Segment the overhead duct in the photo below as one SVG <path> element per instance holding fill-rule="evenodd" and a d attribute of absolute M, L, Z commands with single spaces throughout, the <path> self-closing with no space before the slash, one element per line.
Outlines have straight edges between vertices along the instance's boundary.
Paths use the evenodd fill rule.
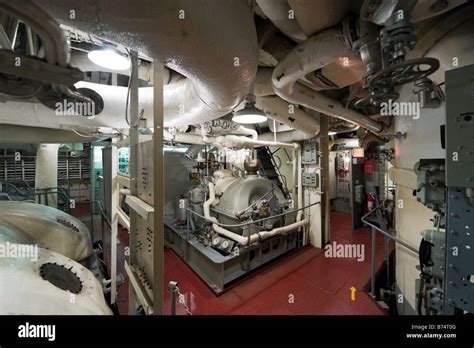
<path fill-rule="evenodd" d="M 277 96 L 270 96 L 266 97 L 261 97 L 256 99 L 256 106 L 267 114 L 267 116 L 279 122 L 289 126 L 311 137 L 318 135 L 320 127 L 318 120 L 304 111 L 298 108 L 297 105 L 289 106 L 291 105 Z"/>
<path fill-rule="evenodd" d="M 293 105 L 275 95 L 272 83 L 273 68 L 259 67 L 254 85 L 254 93 L 256 97 L 255 106 L 264 112 L 270 118 L 286 125 L 298 131 L 291 134 L 291 141 L 298 141 L 308 139 L 318 135 L 320 127 L 319 120 L 314 117 L 303 110 L 298 108 L 297 105 Z"/>
<path fill-rule="evenodd" d="M 297 81 L 310 73 L 320 69 L 337 59 L 342 59 L 352 55 L 352 51 L 346 46 L 342 32 L 340 28 L 330 28 L 314 36 L 295 47 L 286 57 L 282 59 L 274 70 L 272 77 L 272 81 L 274 89 L 277 95 L 291 103 L 299 104 L 327 115 L 333 117 L 339 118 L 358 125 L 373 132 L 379 133 L 384 128 L 382 124 L 368 117 L 353 110 L 344 107 L 341 103 L 322 94 L 321 94 Z"/>
<path fill-rule="evenodd" d="M 51 0 L 42 0 L 35 3 L 61 22 L 67 25 L 141 52 L 177 71 L 188 78 L 164 87 L 165 126 L 176 126 L 202 123 L 222 116 L 233 110 L 244 98 L 253 83 L 257 68 L 257 37 L 250 1 L 238 0 L 221 1 L 205 0 L 197 2 L 189 0 L 175 0 L 161 1 L 141 0 L 133 2 L 126 0 L 86 0 L 79 3 L 74 0 L 55 1 Z M 8 112 L 8 121 L 18 117 L 9 101 L 3 109 L 4 116 Z M 69 15 L 71 9 L 75 10 L 75 18 L 70 20 Z M 113 116 L 121 119 L 124 110 Z M 81 124 L 85 119 L 79 118 L 73 121 Z M 37 109 L 28 110 L 36 115 Z M 50 109 L 50 117 L 56 116 Z"/>
<path fill-rule="evenodd" d="M 302 30 L 308 37 L 327 28 L 331 27 L 339 23 L 350 10 L 359 10 L 362 0 L 316 0 L 288 0 L 288 4 L 294 12 L 295 18 Z"/>
<path fill-rule="evenodd" d="M 269 67 L 259 67 L 258 69 L 253 88 L 254 88 L 253 92 L 256 97 L 261 97 L 275 95 L 275 92 L 273 88 L 272 81 L 273 68 Z"/>
<path fill-rule="evenodd" d="M 305 41 L 307 38 L 306 34 L 303 31 L 295 18 L 291 18 L 290 15 L 291 8 L 290 7 L 287 0 L 257 0 L 256 2 L 262 11 L 271 21 L 278 29 L 290 38 L 297 42 Z"/>
<path fill-rule="evenodd" d="M 259 140 L 264 141 L 273 141 L 289 143 L 290 142 L 296 142 L 304 140 L 308 140 L 314 137 L 316 135 L 310 135 L 304 132 L 297 130 L 293 130 L 289 131 L 285 131 L 276 133 L 268 132 L 259 135 Z"/>
<path fill-rule="evenodd" d="M 94 136 L 88 137 L 84 135 L 80 135 L 69 130 L 55 129 L 14 125 L 2 124 L 0 127 L 0 138 L 2 143 L 11 144 L 24 144 L 26 138 L 29 144 L 51 144 L 74 143 L 92 142 L 101 139 Z"/>

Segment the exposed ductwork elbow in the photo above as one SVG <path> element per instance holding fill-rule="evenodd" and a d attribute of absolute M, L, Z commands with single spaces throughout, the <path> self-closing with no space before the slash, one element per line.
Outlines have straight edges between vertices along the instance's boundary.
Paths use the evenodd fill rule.
<path fill-rule="evenodd" d="M 267 97 L 260 97 L 256 99 L 256 106 L 267 114 L 267 116 L 279 122 L 289 126 L 305 134 L 310 138 L 318 135 L 320 128 L 319 121 L 315 118 L 299 108 L 295 104 L 291 107 L 287 102 L 276 96 L 269 96 Z"/>
<path fill-rule="evenodd" d="M 306 40 L 307 38 L 306 34 L 303 31 L 295 18 L 290 18 L 290 14 L 291 8 L 289 5 L 287 0 L 256 0 L 257 4 L 263 12 L 272 22 L 272 23 L 286 35 L 295 41 L 300 42 Z"/>
<path fill-rule="evenodd" d="M 255 106 L 266 113 L 268 117 L 295 129 L 297 131 L 292 133 L 292 137 L 293 141 L 305 140 L 317 136 L 320 128 L 319 120 L 306 112 L 295 105 L 290 104 L 286 101 L 275 95 L 272 83 L 272 78 L 273 68 L 259 67 L 254 85 L 254 93 L 256 97 Z"/>
<path fill-rule="evenodd" d="M 298 82 L 299 79 L 312 72 L 320 69 L 337 59 L 344 59 L 344 57 L 349 57 L 352 53 L 345 43 L 342 32 L 339 28 L 330 28 L 314 36 L 295 47 L 286 57 L 281 60 L 273 72 L 272 79 L 272 84 L 277 95 L 291 103 L 299 104 L 327 115 L 333 117 L 339 118 L 358 125 L 373 132 L 380 133 L 383 128 L 382 124 L 373 120 L 368 117 L 353 110 L 346 108 L 337 101 L 325 96 Z"/>
<path fill-rule="evenodd" d="M 222 116 L 233 110 L 243 99 L 248 92 L 255 78 L 257 67 L 257 38 L 252 9 L 249 1 L 243 0 L 215 1 L 170 0 L 164 1 L 140 0 L 132 2 L 125 0 L 85 0 L 78 3 L 76 0 L 36 0 L 37 4 L 62 23 L 113 42 L 118 43 L 147 55 L 184 75 L 188 78 L 164 87 L 165 126 L 176 126 L 202 123 Z M 74 20 L 69 17 L 72 8 L 75 12 Z"/>
<path fill-rule="evenodd" d="M 299 142 L 299 141 L 308 140 L 314 137 L 314 135 L 308 135 L 307 133 L 297 130 L 292 130 L 288 131 L 278 132 L 275 134 L 272 132 L 267 132 L 259 135 L 259 140 L 264 141 L 272 141 L 288 143 Z"/>

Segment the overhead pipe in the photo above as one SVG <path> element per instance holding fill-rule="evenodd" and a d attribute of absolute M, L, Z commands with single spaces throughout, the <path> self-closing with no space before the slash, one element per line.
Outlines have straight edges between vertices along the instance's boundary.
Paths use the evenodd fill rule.
<path fill-rule="evenodd" d="M 249 245 L 259 240 L 262 240 L 270 237 L 297 229 L 303 227 L 309 223 L 308 219 L 303 219 L 303 220 L 281 227 L 275 228 L 269 231 L 262 231 L 249 235 L 251 236 L 246 237 L 230 231 L 214 223 L 213 226 L 214 230 L 219 234 L 229 238 L 235 241 L 244 246 Z"/>
<path fill-rule="evenodd" d="M 320 69 L 337 59 L 341 59 L 351 56 L 351 50 L 346 46 L 341 28 L 330 28 L 314 36 L 298 45 L 286 56 L 279 63 L 273 71 L 272 82 L 276 94 L 285 100 L 289 102 L 301 105 L 329 116 L 338 118 L 353 123 L 378 134 L 384 129 L 382 124 L 366 116 L 351 109 L 346 108 L 339 102 L 313 90 L 297 81 L 310 73 Z"/>
<path fill-rule="evenodd" d="M 319 120 L 309 114 L 303 110 L 299 109 L 296 104 L 291 106 L 289 103 L 277 96 L 267 96 L 256 98 L 256 107 L 265 112 L 268 117 L 286 125 L 307 135 L 310 137 L 316 137 L 319 133 L 320 127 Z"/>
<path fill-rule="evenodd" d="M 179 133 L 176 134 L 172 136 L 167 130 L 163 130 L 163 139 L 166 141 L 172 141 L 178 143 L 190 144 L 195 145 L 205 145 L 209 142 L 207 142 L 203 139 L 202 135 L 197 134 Z M 212 142 L 215 137 L 208 137 L 207 141 L 208 141 Z"/>
<path fill-rule="evenodd" d="M 262 11 L 278 29 L 291 39 L 297 42 L 305 41 L 308 38 L 301 28 L 296 19 L 289 16 L 291 8 L 288 4 L 288 0 L 256 0 L 257 5 L 259 6 Z"/>
<path fill-rule="evenodd" d="M 278 133 L 268 132 L 259 135 L 259 140 L 266 141 L 271 141 L 284 142 L 286 143 L 291 142 L 295 142 L 312 139 L 315 136 L 298 130 L 289 130 L 291 131 L 276 132 Z"/>
<path fill-rule="evenodd" d="M 213 144 L 218 146 L 237 149 L 249 148 L 260 147 L 273 147 L 296 148 L 300 149 L 300 145 L 297 143 L 289 143 L 269 141 L 256 140 L 241 136 L 228 135 L 226 136 L 220 136 L 214 139 Z"/>
<path fill-rule="evenodd" d="M 293 141 L 299 141 L 308 139 L 317 136 L 320 128 L 319 124 L 319 120 L 314 117 L 303 110 L 298 108 L 297 105 L 293 105 L 275 95 L 275 92 L 272 83 L 273 68 L 259 67 L 255 80 L 254 87 L 254 93 L 256 97 L 255 106 L 263 111 L 268 117 L 292 128 L 301 131 L 293 133 L 292 137 Z"/>
<path fill-rule="evenodd" d="M 251 136 L 253 140 L 258 140 L 258 134 L 256 130 L 242 126 L 242 125 L 232 121 L 224 119 L 216 120 L 205 124 L 200 125 L 202 135 L 205 136 L 209 133 L 214 136 L 219 135 L 240 135 Z M 197 127 L 193 130 L 197 131 Z"/>
<path fill-rule="evenodd" d="M 35 0 L 40 6 L 64 24 L 141 52 L 164 64 L 188 78 L 164 87 L 164 108 L 165 126 L 177 126 L 201 123 L 218 118 L 232 111 L 244 98 L 250 89 L 257 71 L 257 38 L 251 2 L 244 0 L 233 0 L 223 1 L 203 0 L 198 2 L 190 0 L 171 0 L 161 1 L 139 0 L 132 2 L 125 0 L 84 0 L 79 3 L 75 0 Z M 68 18 L 71 8 L 75 11 L 75 19 Z M 148 116 L 150 124 L 153 117 Z"/>
<path fill-rule="evenodd" d="M 98 136 L 93 136 L 87 137 L 79 135 L 70 130 L 33 127 L 3 124 L 0 127 L 0 139 L 1 143 L 12 144 L 24 144 L 27 138 L 27 142 L 31 144 L 52 144 L 75 143 L 93 142 L 102 138 Z"/>

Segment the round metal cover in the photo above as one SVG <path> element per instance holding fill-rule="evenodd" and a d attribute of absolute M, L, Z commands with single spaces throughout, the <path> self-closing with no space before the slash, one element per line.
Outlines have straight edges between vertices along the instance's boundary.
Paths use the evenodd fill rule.
<path fill-rule="evenodd" d="M 63 290 L 68 291 L 74 294 L 78 294 L 82 289 L 82 283 L 79 277 L 75 273 L 63 266 L 55 263 L 44 263 L 40 268 L 40 274 L 43 279 L 48 281 L 57 287 Z"/>

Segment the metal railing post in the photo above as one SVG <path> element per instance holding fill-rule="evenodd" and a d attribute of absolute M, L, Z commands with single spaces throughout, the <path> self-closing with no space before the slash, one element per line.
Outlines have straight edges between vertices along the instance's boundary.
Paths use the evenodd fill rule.
<path fill-rule="evenodd" d="M 174 281 L 170 281 L 168 285 L 168 289 L 170 293 L 171 297 L 171 301 L 170 314 L 172 315 L 176 315 L 176 295 L 178 291 L 178 283 Z"/>
<path fill-rule="evenodd" d="M 361 221 L 371 227 L 372 233 L 372 248 L 371 271 L 372 275 L 371 280 L 371 294 L 375 299 L 375 261 L 376 253 L 375 249 L 376 237 L 376 232 L 381 233 L 384 237 L 384 257 L 387 262 L 387 282 L 389 282 L 390 272 L 390 260 L 389 262 L 390 255 L 388 252 L 389 245 L 389 241 L 391 240 L 416 254 L 418 254 L 418 249 L 410 245 L 404 241 L 399 239 L 388 232 L 383 230 L 367 220 L 367 217 L 377 211 L 381 206 L 374 208 L 362 217 Z"/>
<path fill-rule="evenodd" d="M 374 227 L 371 228 L 372 232 L 372 247 L 371 254 L 372 252 L 371 259 L 371 292 L 373 297 L 375 298 L 376 294 L 375 293 L 375 273 L 376 253 L 376 245 L 375 247 L 376 241 L 376 232 L 374 228 Z"/>

